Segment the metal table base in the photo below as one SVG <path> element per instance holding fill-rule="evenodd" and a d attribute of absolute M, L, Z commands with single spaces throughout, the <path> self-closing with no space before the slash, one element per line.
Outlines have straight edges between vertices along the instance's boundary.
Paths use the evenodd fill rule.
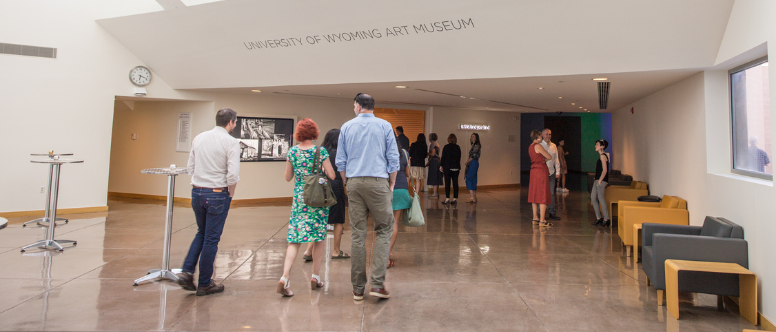
<path fill-rule="evenodd" d="M 157 280 L 169 280 L 175 282 L 179 279 L 169 267 L 169 261 L 172 229 L 173 213 L 175 178 L 177 175 L 186 173 L 186 168 L 176 168 L 172 166 L 169 168 L 155 168 L 142 170 L 141 173 L 148 174 L 163 174 L 168 175 L 167 211 L 166 217 L 165 233 L 162 262 L 162 269 L 149 270 L 147 275 L 135 280 L 133 286 L 137 286 L 143 282 Z"/>
<path fill-rule="evenodd" d="M 48 160 L 33 160 L 32 163 L 46 163 L 50 165 L 49 180 L 47 198 L 47 205 L 45 209 L 45 217 L 37 219 L 32 222 L 45 222 L 48 229 L 45 239 L 21 248 L 21 252 L 25 252 L 26 250 L 31 248 L 54 249 L 61 251 L 65 250 L 62 244 L 69 244 L 76 245 L 78 241 L 68 240 L 55 240 L 54 235 L 55 234 L 56 222 L 50 222 L 63 219 L 56 217 L 59 185 L 59 177 L 61 169 L 61 165 L 65 163 L 82 163 L 82 160 L 71 160 L 59 159 L 59 155 L 55 155 L 50 152 Z"/>

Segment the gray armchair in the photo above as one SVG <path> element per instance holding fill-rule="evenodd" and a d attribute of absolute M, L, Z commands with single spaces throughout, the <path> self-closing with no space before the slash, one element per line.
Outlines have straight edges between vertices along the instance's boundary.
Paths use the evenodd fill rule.
<path fill-rule="evenodd" d="M 702 227 L 681 225 L 644 223 L 642 227 L 642 250 L 643 254 L 642 267 L 645 273 L 658 292 L 658 301 L 662 302 L 662 292 L 666 290 L 665 279 L 665 260 L 670 259 L 732 263 L 736 263 L 748 269 L 748 244 L 744 239 L 743 227 L 723 218 L 711 217 L 707 216 Z M 679 281 L 679 291 L 686 292 L 703 293 L 739 297 L 739 286 L 738 275 L 732 275 L 701 272 L 682 272 L 682 277 Z"/>

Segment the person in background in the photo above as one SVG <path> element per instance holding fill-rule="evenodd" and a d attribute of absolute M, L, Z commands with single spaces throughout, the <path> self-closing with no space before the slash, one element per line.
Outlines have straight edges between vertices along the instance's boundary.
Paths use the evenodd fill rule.
<path fill-rule="evenodd" d="M 471 147 L 469 151 L 469 157 L 466 163 L 466 167 L 465 178 L 466 186 L 470 193 L 470 197 L 466 202 L 473 203 L 477 203 L 476 195 L 477 179 L 477 174 L 479 166 L 479 160 L 481 153 L 481 145 L 478 133 L 472 133 L 470 139 Z"/>
<path fill-rule="evenodd" d="M 429 137 L 430 143 L 428 149 L 428 161 L 426 166 L 428 166 L 427 186 L 434 189 L 433 194 L 428 197 L 434 198 L 439 197 L 439 186 L 442 185 L 442 173 L 440 170 L 440 165 L 441 161 L 440 156 L 440 152 L 441 148 L 437 142 L 438 138 L 437 133 L 431 133 Z"/>
<path fill-rule="evenodd" d="M 447 203 L 457 204 L 457 201 L 459 190 L 458 180 L 460 172 L 460 168 L 461 152 L 460 148 L 457 144 L 457 138 L 455 134 L 450 134 L 447 139 L 448 143 L 445 146 L 442 151 L 440 170 L 444 173 L 444 178 L 446 198 L 443 204 L 449 204 Z M 451 181 L 452 181 L 453 197 L 452 201 L 449 200 L 450 194 Z"/>
<path fill-rule="evenodd" d="M 414 181 L 414 188 L 419 191 L 422 191 L 421 182 L 426 177 L 425 174 L 426 159 L 428 155 L 428 146 L 426 142 L 425 134 L 421 133 L 417 135 L 417 140 L 411 144 L 409 151 L 410 157 L 411 175 Z"/>
<path fill-rule="evenodd" d="M 393 232 L 392 198 L 399 165 L 399 149 L 390 123 L 374 116 L 374 98 L 367 94 L 359 93 L 354 100 L 354 112 L 357 116 L 345 123 L 341 129 L 336 163 L 348 192 L 349 214 L 352 233 L 351 238 L 351 278 L 354 300 L 359 301 L 363 300 L 367 279 L 366 261 L 367 263 L 366 246 L 368 216 L 371 215 L 374 221 L 374 242 L 372 251 L 371 286 L 368 295 L 387 300 L 391 296 L 384 285 L 390 249 L 390 239 Z"/>
<path fill-rule="evenodd" d="M 565 151 L 565 140 L 562 138 L 557 146 L 558 154 L 558 158 L 560 166 L 560 180 L 559 184 L 561 192 L 569 193 L 569 191 L 566 187 L 566 176 L 568 172 L 567 166 L 566 157 L 570 152 Z"/>
<path fill-rule="evenodd" d="M 405 150 L 409 150 L 410 146 L 410 143 L 408 137 L 404 134 L 404 130 L 402 126 L 397 126 L 396 129 L 397 134 L 398 132 L 398 136 L 396 139 L 398 144 L 401 148 Z"/>
<path fill-rule="evenodd" d="M 225 288 L 224 284 L 217 285 L 212 279 L 214 263 L 220 239 L 239 177 L 240 165 L 240 146 L 238 141 L 230 135 L 236 126 L 237 114 L 233 109 L 223 108 L 216 113 L 216 127 L 196 136 L 193 141 L 186 171 L 191 175 L 192 193 L 192 206 L 198 228 L 182 267 L 182 272 L 178 274 L 178 283 L 184 290 L 195 291 L 197 296 L 202 296 L 223 292 Z M 193 274 L 199 261 L 199 274 L 197 288 L 193 282 Z"/>
<path fill-rule="evenodd" d="M 313 254 L 313 271 L 310 281 L 313 290 L 324 286 L 319 275 L 320 267 L 324 256 L 326 233 L 326 227 L 330 207 L 312 207 L 304 204 L 304 177 L 315 173 L 319 170 L 312 168 L 321 166 L 324 172 L 331 181 L 336 178 L 332 165 L 329 160 L 329 152 L 324 148 L 319 148 L 311 142 L 318 138 L 319 132 L 317 125 L 313 120 L 306 118 L 298 121 L 294 135 L 298 144 L 288 150 L 285 174 L 286 181 L 290 181 L 295 178 L 294 189 L 287 239 L 288 245 L 283 270 L 283 274 L 277 286 L 277 292 L 286 298 L 295 295 L 290 289 L 290 272 L 299 250 L 301 243 L 314 242 Z M 316 160 L 316 151 L 319 151 L 317 156 L 318 160 Z"/>
<path fill-rule="evenodd" d="M 351 257 L 341 250 L 341 241 L 344 229 L 346 206 L 346 197 L 341 176 L 339 172 L 335 172 L 335 179 L 330 182 L 337 202 L 335 205 L 330 207 L 328 219 L 328 224 L 333 226 L 333 235 L 334 239 L 332 246 L 331 259 L 346 259 Z M 324 138 L 322 145 L 329 153 L 329 160 L 333 165 L 336 161 L 336 157 L 340 130 L 335 128 L 328 131 Z M 313 260 L 313 251 L 314 243 L 310 241 L 303 256 L 304 260 L 308 262 Z"/>
<path fill-rule="evenodd" d="M 560 175 L 559 173 L 560 165 L 558 159 L 558 154 L 556 145 L 551 142 L 551 131 L 549 128 L 545 128 L 542 132 L 543 139 L 541 143 L 542 147 L 551 155 L 551 159 L 546 162 L 549 173 L 549 181 L 551 198 L 551 202 L 548 206 L 548 218 L 552 220 L 560 220 L 561 218 L 556 215 L 555 206 L 555 184 L 557 179 Z"/>
<path fill-rule="evenodd" d="M 408 213 L 405 210 L 409 209 L 412 204 L 412 200 L 408 190 L 409 189 L 408 176 L 410 176 L 410 167 L 407 160 L 409 156 L 406 150 L 399 148 L 400 162 L 400 167 L 396 178 L 396 182 L 393 193 L 392 207 L 394 218 L 394 225 L 389 252 L 389 260 L 387 268 L 390 268 L 394 266 L 395 262 L 391 256 L 392 250 L 395 244 L 397 238 L 402 217 L 402 213 Z"/>
<path fill-rule="evenodd" d="M 605 190 L 608 184 L 609 158 L 605 151 L 608 146 L 608 141 L 602 139 L 595 142 L 595 151 L 599 153 L 599 157 L 596 163 L 596 170 L 595 181 L 591 193 L 591 200 L 596 216 L 596 220 L 593 225 L 609 226 L 610 222 L 605 196 Z"/>
<path fill-rule="evenodd" d="M 749 162 L 748 167 L 749 170 L 761 173 L 765 173 L 765 167 L 770 164 L 770 160 L 766 152 L 761 149 L 757 147 L 758 141 L 757 137 L 751 136 L 749 140 L 750 145 L 748 149 L 748 158 Z"/>
<path fill-rule="evenodd" d="M 528 202 L 532 204 L 533 219 L 533 223 L 546 228 L 553 225 L 545 220 L 546 206 L 552 202 L 550 191 L 549 178 L 549 171 L 546 162 L 552 159 L 551 155 L 545 150 L 541 144 L 542 140 L 542 132 L 538 130 L 534 130 L 529 134 L 533 141 L 527 150 L 531 161 L 532 162 L 530 172 L 528 198 Z"/>

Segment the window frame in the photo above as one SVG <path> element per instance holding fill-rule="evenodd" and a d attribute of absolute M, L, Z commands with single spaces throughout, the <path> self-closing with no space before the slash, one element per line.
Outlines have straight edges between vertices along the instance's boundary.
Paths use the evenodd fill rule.
<path fill-rule="evenodd" d="M 729 114 L 730 118 L 730 140 L 731 146 L 730 150 L 731 154 L 730 167 L 731 173 L 746 176 L 773 181 L 773 175 L 735 168 L 735 129 L 736 126 L 734 112 L 735 112 L 732 81 L 732 75 L 760 65 L 764 63 L 768 63 L 768 56 L 766 55 L 729 70 L 728 73 L 728 81 L 730 110 Z M 773 160 L 770 161 L 773 165 Z"/>

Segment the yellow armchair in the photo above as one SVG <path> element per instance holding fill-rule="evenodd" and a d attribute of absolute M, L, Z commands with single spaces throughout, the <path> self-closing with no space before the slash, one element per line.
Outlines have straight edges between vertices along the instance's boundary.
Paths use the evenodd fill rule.
<path fill-rule="evenodd" d="M 674 196 L 663 195 L 662 202 L 656 202 L 620 201 L 618 205 L 619 212 L 618 233 L 623 243 L 626 247 L 627 256 L 631 256 L 631 249 L 641 244 L 639 243 L 634 243 L 633 234 L 633 224 L 654 223 L 684 225 L 689 225 L 689 212 L 687 209 L 687 203 L 684 199 Z"/>
<path fill-rule="evenodd" d="M 630 186 L 611 186 L 606 188 L 605 195 L 606 204 L 607 204 L 610 215 L 610 219 L 620 215 L 618 210 L 618 201 L 637 201 L 638 196 L 644 196 L 649 195 L 646 182 L 633 181 Z"/>

